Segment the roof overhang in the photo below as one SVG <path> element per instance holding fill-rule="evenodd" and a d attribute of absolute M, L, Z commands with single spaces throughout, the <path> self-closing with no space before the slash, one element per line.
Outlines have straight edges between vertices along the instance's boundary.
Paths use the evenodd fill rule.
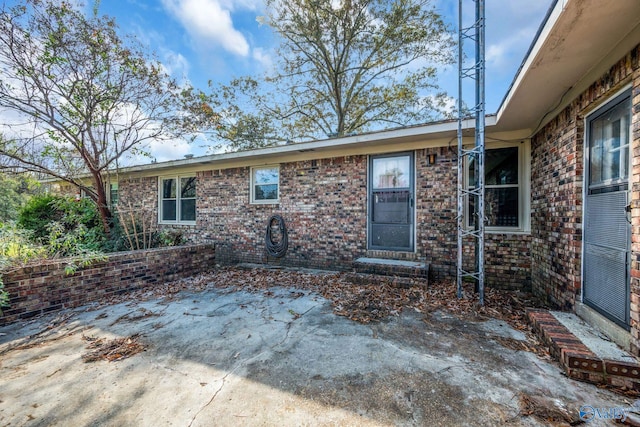
<path fill-rule="evenodd" d="M 548 14 L 497 113 L 497 130 L 528 129 L 532 135 L 544 125 L 640 42 L 640 0 L 557 0 L 551 7 Z"/>
<path fill-rule="evenodd" d="M 368 133 L 343 137 L 282 145 L 260 149 L 211 155 L 121 168 L 118 173 L 142 175 L 159 174 L 175 169 L 194 170 L 221 169 L 240 166 L 268 164 L 278 162 L 325 158 L 343 155 L 371 154 L 387 152 L 395 152 L 419 148 L 438 147 L 456 145 L 458 122 L 453 120 L 429 124 Z M 476 121 L 470 118 L 462 123 L 462 128 L 472 136 Z M 486 126 L 490 127 L 495 124 L 495 116 L 486 116 Z"/>

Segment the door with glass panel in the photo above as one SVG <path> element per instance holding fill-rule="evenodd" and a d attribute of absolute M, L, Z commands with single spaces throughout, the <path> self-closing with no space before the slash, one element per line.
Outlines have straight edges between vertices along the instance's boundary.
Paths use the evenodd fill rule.
<path fill-rule="evenodd" d="M 623 327 L 629 327 L 630 287 L 630 241 L 629 176 L 630 163 L 629 156 L 631 106 L 629 93 L 615 99 L 587 119 L 587 145 L 586 154 L 587 162 L 583 236 L 584 242 L 583 267 L 583 302 L 601 313 Z"/>
<path fill-rule="evenodd" d="M 404 153 L 391 155 L 371 156 L 369 162 L 369 249 L 379 250 L 414 251 L 414 158 L 413 153 Z"/>

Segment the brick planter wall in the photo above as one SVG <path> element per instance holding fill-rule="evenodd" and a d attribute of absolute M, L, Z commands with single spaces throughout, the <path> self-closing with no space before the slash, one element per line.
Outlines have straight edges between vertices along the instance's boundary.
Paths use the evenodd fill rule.
<path fill-rule="evenodd" d="M 3 276 L 5 287 L 10 296 L 10 307 L 3 310 L 3 315 L 0 319 L 0 325 L 45 313 L 78 306 L 112 295 L 122 293 L 158 283 L 175 280 L 210 270 L 214 267 L 215 250 L 213 245 L 193 245 L 111 254 L 106 261 L 94 264 L 71 275 L 66 275 L 64 271 L 65 260 L 39 265 L 23 267 Z"/>

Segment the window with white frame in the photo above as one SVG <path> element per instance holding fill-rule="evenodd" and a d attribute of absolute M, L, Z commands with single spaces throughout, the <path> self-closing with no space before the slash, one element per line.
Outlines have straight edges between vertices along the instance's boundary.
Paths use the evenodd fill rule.
<path fill-rule="evenodd" d="M 485 225 L 487 231 L 525 231 L 528 226 L 526 219 L 529 210 L 528 203 L 528 194 L 525 171 L 524 152 L 524 144 L 512 145 L 485 149 Z M 467 164 L 467 187 L 471 188 L 476 185 L 475 170 L 475 163 L 472 158 Z M 474 227 L 475 222 L 475 204 L 473 198 L 469 197 L 467 204 L 467 226 Z"/>
<path fill-rule="evenodd" d="M 268 166 L 264 167 L 255 167 L 251 169 L 251 203 L 261 204 L 278 203 L 279 201 L 279 166 Z"/>
<path fill-rule="evenodd" d="M 180 176 L 176 177 L 164 177 L 160 179 L 160 190 L 159 213 L 160 222 L 165 223 L 180 223 L 193 224 L 196 220 L 196 178 L 193 176 Z"/>

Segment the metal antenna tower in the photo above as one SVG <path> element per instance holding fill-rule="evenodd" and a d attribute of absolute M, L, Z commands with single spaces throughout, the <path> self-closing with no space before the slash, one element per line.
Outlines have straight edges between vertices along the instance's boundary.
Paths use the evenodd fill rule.
<path fill-rule="evenodd" d="M 462 28 L 463 0 L 459 0 L 458 60 L 459 70 L 458 95 L 458 129 L 457 133 L 458 147 L 457 238 L 457 290 L 458 298 L 462 298 L 462 283 L 465 278 L 470 278 L 476 281 L 480 304 L 484 305 L 484 245 L 485 223 L 485 32 L 485 0 L 475 0 L 475 22 L 471 27 Z M 475 143 L 473 148 L 465 150 L 463 142 L 463 121 L 475 117 Z M 463 84 L 466 79 L 473 79 L 475 83 L 475 106 L 469 111 L 465 111 L 463 99 Z M 475 45 L 475 63 L 469 67 L 465 67 L 463 45 L 465 40 L 472 40 Z M 465 270 L 465 256 L 473 249 L 475 261 L 471 267 L 469 261 Z M 469 227 L 465 222 L 465 206 L 468 202 Z M 474 171 L 467 176 L 464 169 L 468 166 Z M 465 186 L 465 179 L 470 181 Z"/>

